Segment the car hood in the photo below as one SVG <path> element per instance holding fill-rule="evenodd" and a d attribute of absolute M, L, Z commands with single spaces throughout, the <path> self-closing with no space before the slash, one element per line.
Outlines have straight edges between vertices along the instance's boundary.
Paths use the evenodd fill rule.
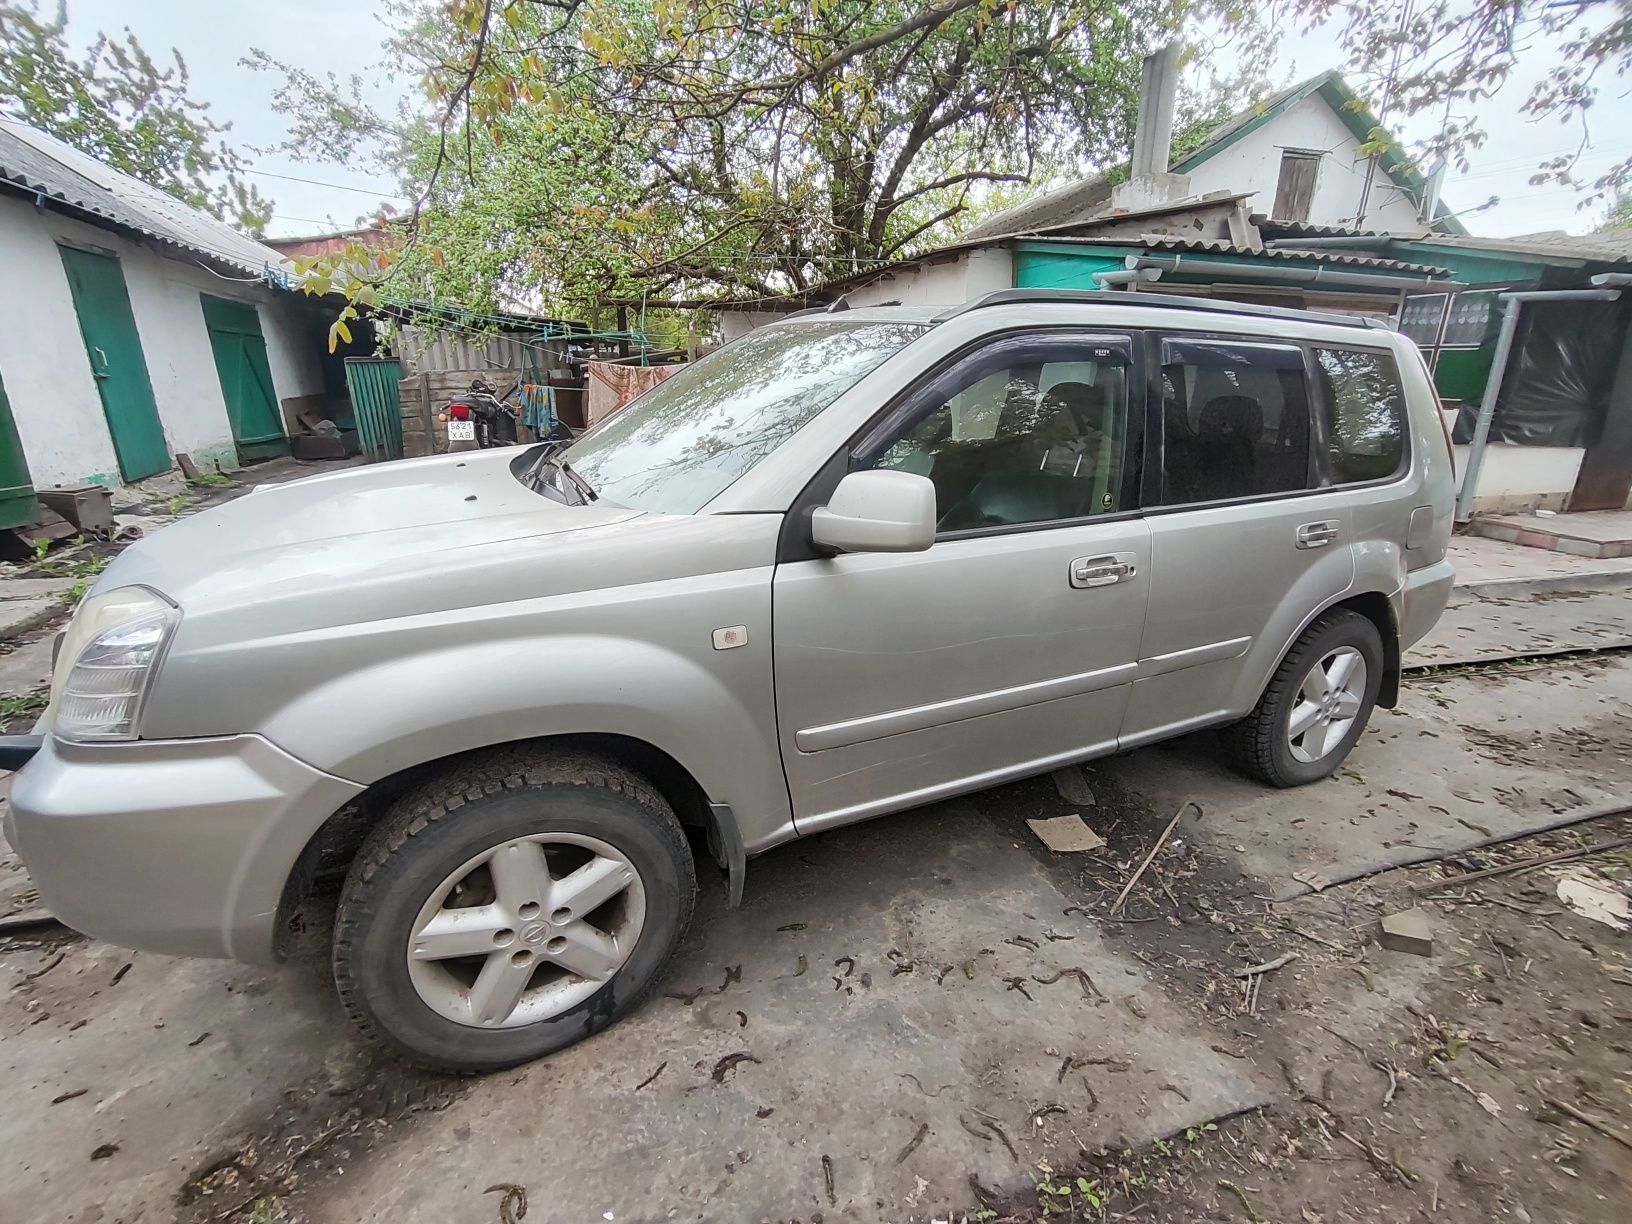
<path fill-rule="evenodd" d="M 569 506 L 525 487 L 510 470 L 520 453 L 512 447 L 346 469 L 281 485 L 264 486 L 232 502 L 188 517 L 131 546 L 108 567 L 95 586 L 99 590 L 141 583 L 161 592 L 184 607 L 231 604 L 274 592 L 281 598 L 303 590 L 338 590 L 387 575 L 400 579 L 422 569 L 427 577 L 448 566 L 443 559 L 546 536 L 589 531 L 639 517 L 641 512 L 604 503 Z"/>

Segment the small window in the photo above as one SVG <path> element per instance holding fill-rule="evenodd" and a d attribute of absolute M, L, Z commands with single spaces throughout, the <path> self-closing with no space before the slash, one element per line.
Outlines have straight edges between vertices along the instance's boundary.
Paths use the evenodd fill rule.
<path fill-rule="evenodd" d="M 1309 220 L 1322 152 L 1308 150 L 1285 150 L 1282 155 L 1272 216 L 1279 221 L 1304 222 Z"/>
<path fill-rule="evenodd" d="M 1492 313 L 1494 294 L 1489 292 L 1466 292 L 1457 294 L 1452 300 L 1440 342 L 1442 347 L 1479 347 L 1485 339 Z"/>
<path fill-rule="evenodd" d="M 1026 339 L 967 362 L 936 382 L 904 431 L 875 456 L 869 465 L 925 475 L 936 487 L 939 530 L 948 532 L 1080 518 L 1120 510 L 1128 409 L 1130 350 L 1125 340 Z"/>
<path fill-rule="evenodd" d="M 1170 340 L 1163 346 L 1164 504 L 1175 505 L 1284 493 L 1310 487 L 1308 387 L 1302 352 L 1295 347 L 1219 341 Z"/>
<path fill-rule="evenodd" d="M 1425 350 L 1437 346 L 1444 317 L 1448 298 L 1446 294 L 1430 294 L 1410 297 L 1406 300 L 1401 315 L 1399 331 Z"/>
<path fill-rule="evenodd" d="M 1400 469 L 1404 455 L 1405 414 L 1403 396 L 1394 359 L 1387 354 L 1317 348 L 1314 355 L 1324 385 L 1328 457 L 1334 482 L 1341 484 L 1390 478 Z"/>

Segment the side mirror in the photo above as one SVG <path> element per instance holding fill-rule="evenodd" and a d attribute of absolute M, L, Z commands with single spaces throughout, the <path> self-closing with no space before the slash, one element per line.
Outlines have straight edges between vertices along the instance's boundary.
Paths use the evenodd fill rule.
<path fill-rule="evenodd" d="M 849 473 L 839 482 L 828 504 L 813 511 L 811 521 L 813 540 L 817 545 L 840 552 L 910 552 L 927 550 L 933 542 L 936 528 L 936 494 L 934 484 L 924 476 L 894 470 L 868 470 Z"/>

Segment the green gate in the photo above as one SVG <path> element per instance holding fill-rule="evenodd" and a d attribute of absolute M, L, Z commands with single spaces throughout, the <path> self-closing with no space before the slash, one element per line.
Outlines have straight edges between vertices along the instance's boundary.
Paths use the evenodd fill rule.
<path fill-rule="evenodd" d="M 265 342 L 255 305 L 201 294 L 203 313 L 239 459 L 247 463 L 289 454 L 290 448 L 272 382 Z"/>
<path fill-rule="evenodd" d="M 3 384 L 0 381 L 0 529 L 9 529 L 26 525 L 35 520 L 37 509 L 27 461 L 17 432 Z"/>
<path fill-rule="evenodd" d="M 394 358 L 345 358 L 346 381 L 354 412 L 361 450 L 370 462 L 398 459 L 403 456 L 403 442 L 399 383 L 401 376 L 400 362 Z"/>

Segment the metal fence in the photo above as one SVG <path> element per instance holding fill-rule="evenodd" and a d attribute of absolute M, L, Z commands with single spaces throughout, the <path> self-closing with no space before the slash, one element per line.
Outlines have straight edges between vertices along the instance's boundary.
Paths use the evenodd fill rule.
<path fill-rule="evenodd" d="M 349 357 L 345 361 L 346 378 L 357 426 L 359 445 L 370 463 L 403 458 L 403 440 L 399 384 L 402 364 L 395 358 Z"/>

